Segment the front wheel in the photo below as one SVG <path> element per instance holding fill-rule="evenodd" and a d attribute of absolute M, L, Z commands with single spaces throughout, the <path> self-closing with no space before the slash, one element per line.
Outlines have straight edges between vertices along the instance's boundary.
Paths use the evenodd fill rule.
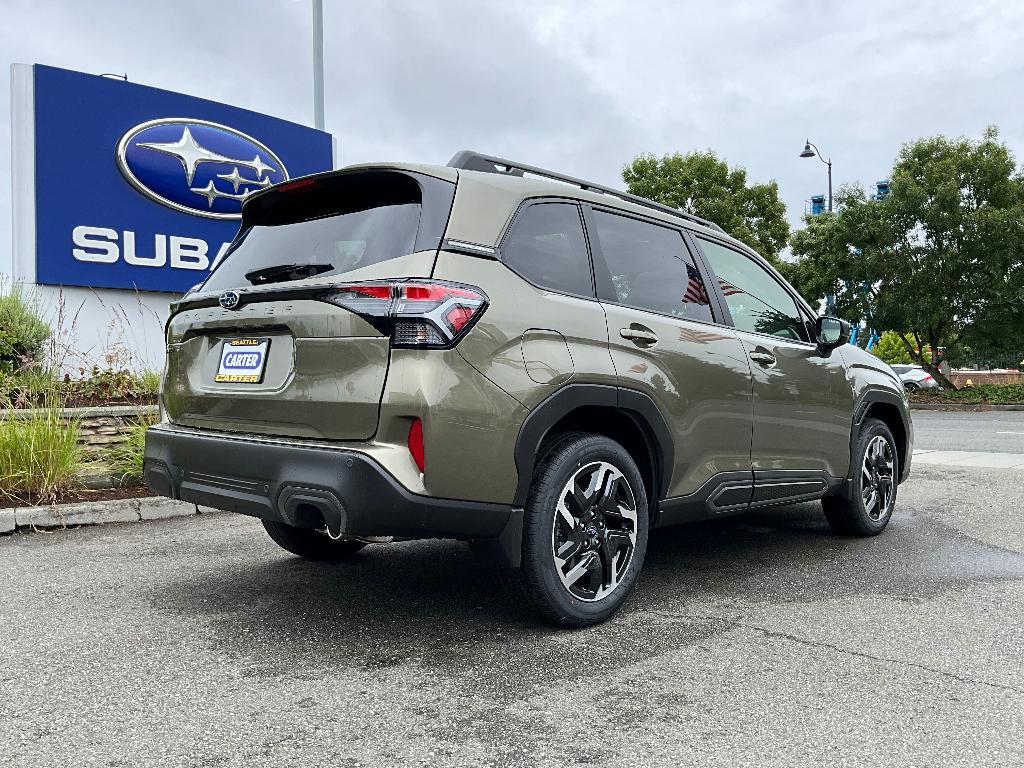
<path fill-rule="evenodd" d="M 586 626 L 604 621 L 621 607 L 635 583 L 645 556 L 649 526 L 647 500 L 642 477 L 633 459 L 622 446 L 606 437 L 573 433 L 556 439 L 541 451 L 525 509 L 520 586 L 536 611 L 549 622 L 561 626 Z"/>
<path fill-rule="evenodd" d="M 861 429 L 852 465 L 852 480 L 845 496 L 826 497 L 822 501 L 826 517 L 832 528 L 841 533 L 860 536 L 874 536 L 881 532 L 889 522 L 895 503 L 899 478 L 898 454 L 892 433 L 884 422 L 876 419 L 866 419 Z"/>

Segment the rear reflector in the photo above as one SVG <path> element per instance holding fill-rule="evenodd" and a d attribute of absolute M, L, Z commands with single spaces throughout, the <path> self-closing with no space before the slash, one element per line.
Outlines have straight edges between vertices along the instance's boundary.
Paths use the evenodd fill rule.
<path fill-rule="evenodd" d="M 452 346 L 467 332 L 474 321 L 482 315 L 487 305 L 487 296 L 477 287 L 438 281 L 411 280 L 341 284 L 334 286 L 319 298 L 325 301 L 347 309 L 377 323 L 387 323 L 394 347 L 443 348 Z"/>
<path fill-rule="evenodd" d="M 420 473 L 424 473 L 425 461 L 422 423 L 420 419 L 414 419 L 410 427 L 408 438 L 408 448 L 413 459 L 419 469 Z"/>

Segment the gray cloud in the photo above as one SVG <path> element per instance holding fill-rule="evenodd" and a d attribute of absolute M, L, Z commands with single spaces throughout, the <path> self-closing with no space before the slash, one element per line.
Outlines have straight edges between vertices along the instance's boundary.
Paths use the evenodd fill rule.
<path fill-rule="evenodd" d="M 621 166 L 638 153 L 712 148 L 731 162 L 746 166 L 753 180 L 777 179 L 794 225 L 800 220 L 806 198 L 825 189 L 824 166 L 796 157 L 808 135 L 834 160 L 836 182 L 871 183 L 885 175 L 902 142 L 933 133 L 978 135 L 987 124 L 998 123 L 1009 146 L 1024 155 L 1024 107 L 1018 95 L 1024 67 L 1020 44 L 1024 5 L 991 1 L 966 5 L 943 2 L 830 4 L 794 0 L 709 4 L 669 2 L 397 2 L 327 2 L 325 16 L 327 127 L 337 138 L 339 164 L 386 159 L 444 162 L 455 150 L 468 147 L 515 157 L 617 185 Z M 59 2 L 4 2 L 0 46 L 8 61 L 45 63 L 93 72 L 126 71 L 134 81 L 228 102 L 301 122 L 311 121 L 309 3 L 304 0 L 251 0 L 126 3 L 109 0 Z M 9 244 L 10 160 L 5 149 L 0 158 L 0 243 Z M 0 143 L 9 148 L 9 81 L 0 86 Z"/>

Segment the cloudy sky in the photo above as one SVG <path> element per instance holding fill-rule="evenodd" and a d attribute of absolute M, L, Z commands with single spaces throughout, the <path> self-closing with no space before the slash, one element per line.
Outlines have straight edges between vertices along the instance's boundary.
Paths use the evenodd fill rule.
<path fill-rule="evenodd" d="M 618 185 L 622 166 L 638 153 L 713 149 L 731 163 L 745 166 L 754 181 L 777 180 L 792 223 L 798 225 L 808 196 L 825 191 L 825 166 L 796 157 L 807 136 L 834 160 L 836 184 L 884 178 L 902 142 L 932 133 L 978 136 L 987 124 L 997 124 L 1019 160 L 1024 160 L 1024 2 L 976 0 L 972 3 L 772 0 L 710 3 L 619 1 L 325 0 L 326 128 L 336 136 L 338 165 L 381 159 L 444 163 L 458 148 L 478 149 Z M 124 0 L 0 0 L 0 51 L 6 62 L 43 63 L 95 73 L 126 72 L 132 81 L 219 100 L 301 122 L 312 123 L 309 0 Z M 9 76 L 3 77 L 0 104 L 0 248 L 10 248 Z"/>

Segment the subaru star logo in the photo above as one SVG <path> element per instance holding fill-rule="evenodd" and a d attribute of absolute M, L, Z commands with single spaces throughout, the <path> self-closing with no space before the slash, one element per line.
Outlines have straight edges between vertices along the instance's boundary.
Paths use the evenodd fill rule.
<path fill-rule="evenodd" d="M 241 298 L 237 292 L 228 290 L 221 294 L 219 298 L 219 302 L 220 306 L 226 309 L 234 309 L 239 306 Z"/>
<path fill-rule="evenodd" d="M 117 164 L 122 174 L 135 189 L 159 203 L 182 212 L 215 219 L 240 219 L 242 202 L 253 193 L 289 178 L 285 165 L 270 149 L 255 139 L 230 127 L 197 119 L 171 118 L 146 122 L 129 129 L 120 139 L 117 149 Z"/>

